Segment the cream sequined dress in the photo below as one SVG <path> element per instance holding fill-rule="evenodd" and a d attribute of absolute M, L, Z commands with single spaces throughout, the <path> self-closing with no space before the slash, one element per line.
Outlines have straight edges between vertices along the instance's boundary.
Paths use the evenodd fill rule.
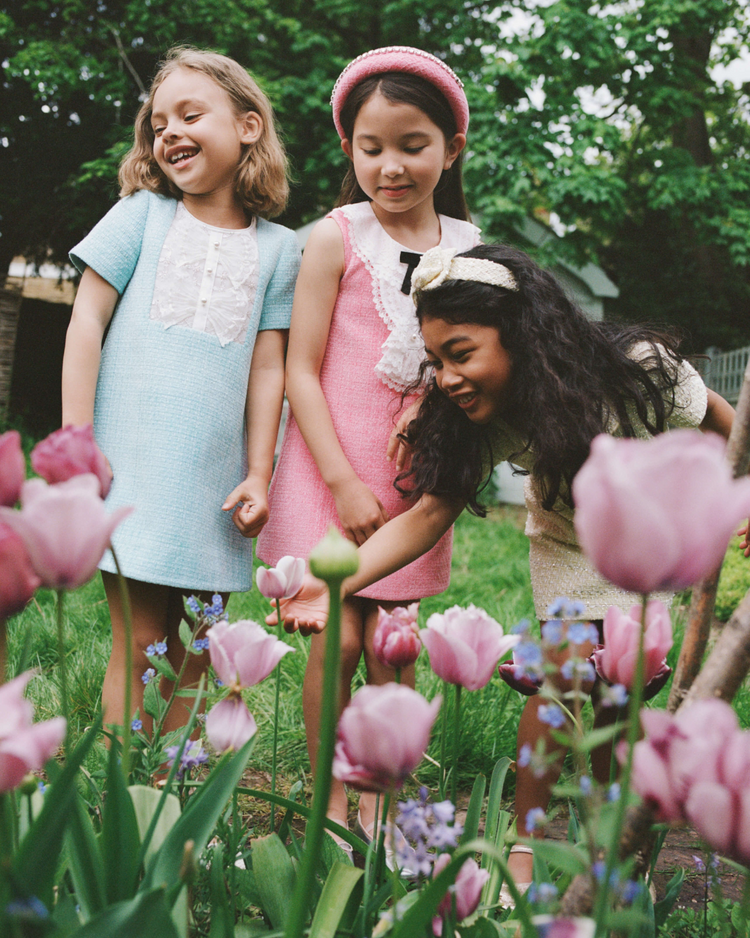
<path fill-rule="evenodd" d="M 528 513 L 525 531 L 530 541 L 530 568 L 536 615 L 541 620 L 547 619 L 546 609 L 557 597 L 585 602 L 586 616 L 591 619 L 602 619 L 611 604 L 626 610 L 635 602 L 640 602 L 640 596 L 616 588 L 597 573 L 582 553 L 577 541 L 573 520 L 573 509 L 559 496 L 552 510 L 544 510 L 537 480 L 530 474 L 524 481 L 525 501 Z M 702 379 L 690 364 L 683 361 L 677 366 L 678 384 L 674 391 L 675 403 L 667 422 L 669 428 L 695 428 L 703 421 L 707 406 L 707 391 Z M 493 460 L 497 465 L 523 448 L 523 439 L 503 421 L 494 422 L 492 440 Z M 521 469 L 533 470 L 533 455 L 528 452 L 514 460 Z M 650 345 L 640 342 L 632 352 L 632 358 L 641 359 L 650 353 Z M 633 422 L 638 438 L 649 438 L 649 432 L 634 417 Z M 621 429 L 614 420 L 609 428 L 613 436 L 621 436 Z M 669 602 L 670 594 L 660 594 L 659 599 Z"/>

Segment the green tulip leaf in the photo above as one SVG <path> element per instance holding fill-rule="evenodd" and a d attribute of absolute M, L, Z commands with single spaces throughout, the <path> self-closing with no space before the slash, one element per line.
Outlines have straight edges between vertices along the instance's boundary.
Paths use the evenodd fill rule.
<path fill-rule="evenodd" d="M 263 911 L 275 928 L 284 928 L 290 897 L 293 893 L 296 877 L 292 861 L 283 843 L 276 834 L 271 834 L 254 841 L 252 851 L 252 862 L 256 888 L 260 898 Z"/>
<path fill-rule="evenodd" d="M 148 866 L 141 888 L 147 890 L 159 885 L 166 885 L 170 890 L 178 884 L 186 843 L 192 840 L 194 856 L 199 857 L 213 832 L 214 827 L 234 789 L 241 778 L 255 742 L 254 736 L 238 751 L 223 758 L 189 802 L 184 812 L 170 830 Z"/>
<path fill-rule="evenodd" d="M 101 729 L 101 716 L 99 715 L 70 756 L 62 770 L 53 762 L 49 763 L 48 775 L 52 781 L 45 795 L 43 807 L 33 822 L 17 851 L 11 866 L 13 880 L 28 894 L 35 895 L 50 908 L 52 904 L 52 891 L 63 842 L 71 816 L 76 792 L 76 777 L 80 766 Z"/>
<path fill-rule="evenodd" d="M 317 905 L 308 938 L 333 938 L 339 929 L 346 930 L 351 927 L 361 902 L 363 891 L 363 879 L 364 871 L 356 868 L 349 864 L 335 863 L 327 878 L 319 901 Z"/>
<path fill-rule="evenodd" d="M 138 860 L 141 842 L 136 815 L 119 760 L 119 745 L 110 747 L 106 795 L 104 803 L 100 843 L 107 899 L 110 904 L 132 898 L 135 893 L 138 873 Z"/>
<path fill-rule="evenodd" d="M 134 899 L 118 903 L 109 907 L 81 928 L 73 933 L 69 938 L 136 938 L 180 938 L 172 920 L 164 889 L 157 888 L 138 893 Z"/>

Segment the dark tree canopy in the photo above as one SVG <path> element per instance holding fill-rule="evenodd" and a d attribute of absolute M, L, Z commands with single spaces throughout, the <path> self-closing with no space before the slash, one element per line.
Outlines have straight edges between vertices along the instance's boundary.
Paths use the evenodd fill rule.
<path fill-rule="evenodd" d="M 750 342 L 750 105 L 748 90 L 712 79 L 712 67 L 748 53 L 749 14 L 744 0 L 642 0 L 601 4 L 587 0 L 559 0 L 550 4 L 474 3 L 457 0 L 397 0 L 364 6 L 357 0 L 123 0 L 93 3 L 82 0 L 11 0 L 0 13 L 3 90 L 0 109 L 0 270 L 14 254 L 60 259 L 116 198 L 116 165 L 128 145 L 132 119 L 162 53 L 180 41 L 230 54 L 250 69 L 272 98 L 292 161 L 295 183 L 283 222 L 294 227 L 321 214 L 334 203 L 345 164 L 331 120 L 328 98 L 336 75 L 353 56 L 379 45 L 411 43 L 442 56 L 465 80 L 472 110 L 465 184 L 471 208 L 480 215 L 486 237 L 519 241 L 516 225 L 528 214 L 552 223 L 562 237 L 550 237 L 541 248 L 541 259 L 600 263 L 621 290 L 611 313 L 625 318 L 674 323 L 685 329 L 691 349 Z"/>

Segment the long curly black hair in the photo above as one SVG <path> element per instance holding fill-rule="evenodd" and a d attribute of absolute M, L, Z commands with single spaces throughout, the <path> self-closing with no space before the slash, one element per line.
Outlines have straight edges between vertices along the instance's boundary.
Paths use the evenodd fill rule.
<path fill-rule="evenodd" d="M 677 336 L 643 326 L 591 321 L 571 300 L 553 275 L 539 267 L 526 253 L 506 245 L 480 245 L 459 256 L 483 258 L 508 267 L 518 283 L 518 292 L 473 281 L 450 280 L 417 295 L 417 314 L 420 324 L 427 317 L 494 327 L 512 360 L 509 396 L 502 417 L 522 438 L 525 446 L 509 459 L 530 451 L 544 507 L 550 510 L 559 496 L 572 507 L 571 482 L 590 452 L 590 443 L 615 418 L 625 436 L 635 436 L 634 420 L 654 435 L 663 431 L 673 406 L 679 356 Z M 478 500 L 492 464 L 491 435 L 487 426 L 475 424 L 440 391 L 426 362 L 418 383 L 405 393 L 427 385 L 419 411 L 404 435 L 412 448 L 411 468 L 397 476 L 397 488 L 412 497 L 427 493 L 463 498 L 473 514 L 487 514 Z M 650 350 L 634 359 L 628 353 L 637 342 L 648 342 Z"/>

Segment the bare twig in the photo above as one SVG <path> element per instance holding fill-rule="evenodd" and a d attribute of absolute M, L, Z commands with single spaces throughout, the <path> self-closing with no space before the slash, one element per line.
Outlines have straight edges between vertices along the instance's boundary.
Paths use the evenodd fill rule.
<path fill-rule="evenodd" d="M 114 37 L 117 47 L 118 53 L 128 71 L 135 82 L 142 96 L 147 96 L 147 90 L 140 77 L 130 61 L 120 37 L 119 32 L 116 28 L 109 26 L 110 31 Z"/>

